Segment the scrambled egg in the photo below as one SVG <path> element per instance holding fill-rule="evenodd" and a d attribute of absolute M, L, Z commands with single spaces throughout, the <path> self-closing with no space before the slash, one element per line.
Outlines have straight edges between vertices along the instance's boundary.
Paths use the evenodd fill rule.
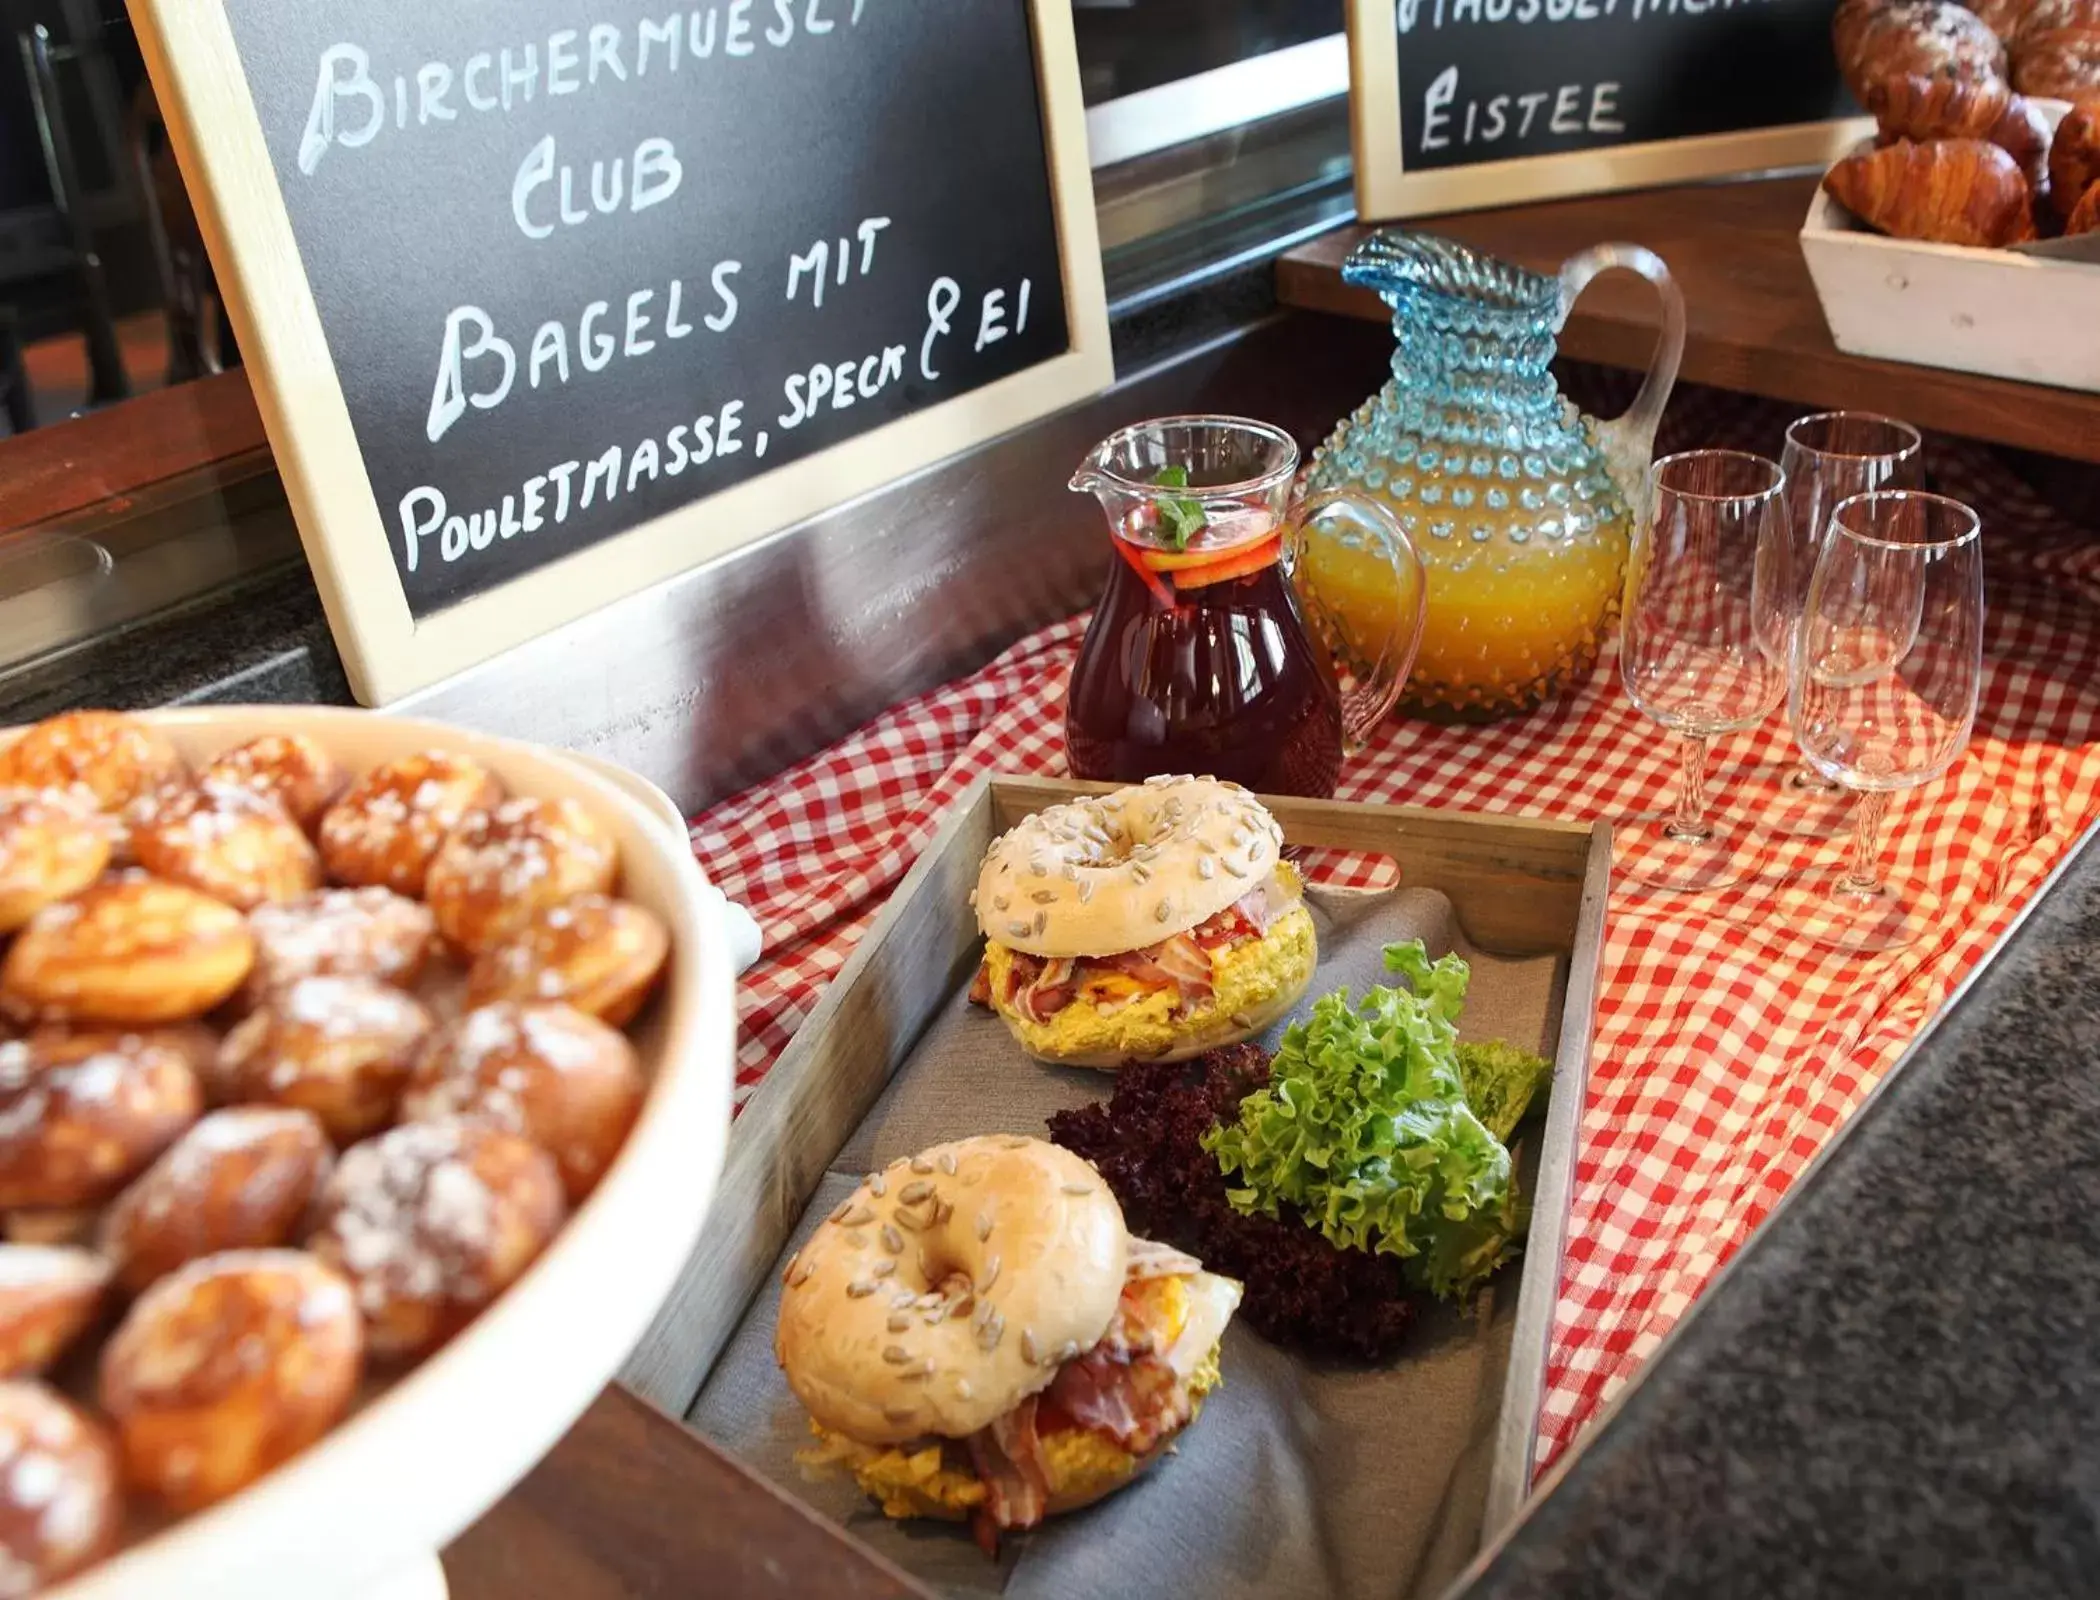
<path fill-rule="evenodd" d="M 820 1442 L 819 1447 L 798 1453 L 798 1463 L 813 1470 L 841 1464 L 848 1468 L 863 1491 L 879 1503 L 885 1515 L 895 1520 L 916 1517 L 963 1521 L 989 1492 L 971 1470 L 961 1444 L 935 1440 L 916 1447 L 891 1447 L 880 1450 L 860 1444 L 823 1428 L 812 1418 L 810 1428 Z M 954 1463 L 947 1457 L 951 1448 L 955 1453 Z"/>
<path fill-rule="evenodd" d="M 810 1426 L 820 1444 L 796 1457 L 806 1469 L 844 1465 L 888 1517 L 963 1520 L 986 1499 L 987 1491 L 970 1467 L 965 1447 L 958 1441 L 931 1440 L 919 1444 L 876 1449 L 831 1432 L 812 1420 Z M 1131 1477 L 1138 1460 L 1102 1436 L 1082 1428 L 1061 1428 L 1040 1437 L 1052 1499 L 1105 1492 Z M 1156 1320 L 1162 1349 L 1185 1328 L 1192 1304 L 1186 1279 L 1167 1276 L 1144 1284 L 1148 1326 Z M 1213 1346 L 1188 1379 L 1193 1421 L 1207 1395 L 1220 1384 L 1219 1347 Z"/>
<path fill-rule="evenodd" d="M 1116 992 L 1131 993 L 1137 986 L 1113 973 L 1089 981 L 1076 1001 L 1062 1008 L 1048 1023 L 1035 1023 L 999 1005 L 1030 1051 L 1057 1058 L 1110 1054 L 1141 1059 L 1158 1054 L 1227 1017 L 1264 1007 L 1278 995 L 1302 985 L 1314 966 L 1316 951 L 1314 923 L 1302 902 L 1278 919 L 1263 938 L 1213 952 L 1213 996 L 1207 1003 L 1176 1019 L 1173 1015 L 1174 995 L 1157 989 L 1107 1015 L 1097 1009 L 1098 1001 Z M 1012 952 L 994 940 L 987 942 L 986 961 L 992 995 L 1002 997 Z"/>
<path fill-rule="evenodd" d="M 1108 1440 L 1086 1429 L 1068 1428 L 1040 1436 L 1050 1494 L 1053 1502 L 1068 1495 L 1096 1496 L 1121 1485 L 1136 1472 L 1137 1459 Z"/>
<path fill-rule="evenodd" d="M 1125 1300 L 1134 1298 L 1138 1301 L 1137 1317 L 1143 1330 L 1151 1334 L 1156 1349 L 1164 1351 L 1170 1348 L 1187 1325 L 1191 1307 L 1191 1300 L 1187 1278 L 1179 1276 L 1162 1276 L 1125 1287 Z"/>

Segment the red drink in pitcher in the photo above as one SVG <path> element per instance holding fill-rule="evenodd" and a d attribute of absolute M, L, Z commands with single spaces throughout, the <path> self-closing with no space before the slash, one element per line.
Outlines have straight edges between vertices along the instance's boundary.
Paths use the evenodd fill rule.
<path fill-rule="evenodd" d="M 1194 773 L 1230 780 L 1259 793 L 1324 797 L 1334 793 L 1345 746 L 1354 746 L 1398 696 L 1419 630 L 1424 588 L 1419 561 L 1383 509 L 1339 494 L 1290 508 L 1288 500 L 1297 447 L 1280 429 L 1231 418 L 1191 417 L 1150 422 L 1114 435 L 1091 454 L 1071 485 L 1098 495 L 1118 558 L 1086 634 L 1068 691 L 1066 729 L 1069 765 L 1074 776 L 1125 783 L 1160 773 Z M 1322 628 L 1310 626 L 1288 575 L 1300 549 L 1314 535 L 1387 554 L 1408 603 L 1395 606 L 1396 634 L 1362 684 L 1338 675 Z"/>

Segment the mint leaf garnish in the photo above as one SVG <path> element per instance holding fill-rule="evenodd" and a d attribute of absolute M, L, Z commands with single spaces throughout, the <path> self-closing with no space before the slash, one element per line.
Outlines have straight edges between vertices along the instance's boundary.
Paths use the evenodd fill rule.
<path fill-rule="evenodd" d="M 1186 550 L 1190 539 L 1208 524 L 1201 502 L 1187 497 L 1162 497 L 1156 503 L 1161 534 L 1177 552 Z M 1152 482 L 1157 486 L 1170 489 L 1187 489 L 1188 470 L 1178 464 L 1161 469 Z"/>

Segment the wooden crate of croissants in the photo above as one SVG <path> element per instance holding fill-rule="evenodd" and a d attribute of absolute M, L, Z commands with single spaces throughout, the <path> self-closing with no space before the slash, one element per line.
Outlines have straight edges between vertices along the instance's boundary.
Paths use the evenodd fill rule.
<path fill-rule="evenodd" d="M 1878 124 L 1876 146 L 1844 158 L 1826 174 L 1825 188 L 1859 220 L 1892 237 L 1995 249 L 2058 232 L 2080 233 L 2100 226 L 2100 0 L 1980 0 L 1974 11 L 1945 0 L 1843 0 L 1833 19 L 1833 44 L 1845 82 Z"/>
<path fill-rule="evenodd" d="M 1849 352 L 2085 389 L 2100 389 L 2100 349 L 2064 333 L 2090 324 L 2100 264 L 2027 255 L 2007 247 L 2065 235 L 2100 233 L 2100 0 L 1977 0 L 1974 10 L 1945 0 L 1842 0 L 1833 18 L 1833 46 L 1845 82 L 1875 120 L 1875 137 L 1829 169 L 1803 231 L 1803 249 L 1837 344 Z"/>
<path fill-rule="evenodd" d="M 0 1432 L 0 1593 L 31 1594 L 167 1520 L 224 1499 L 321 1438 L 371 1389 L 455 1336 L 533 1263 L 612 1164 L 643 1106 L 647 1077 L 624 1027 L 659 985 L 670 933 L 654 913 L 619 897 L 620 853 L 602 823 L 576 801 L 513 795 L 477 760 L 434 750 L 386 762 L 353 781 L 315 738 L 272 734 L 224 749 L 194 771 L 150 722 L 87 711 L 53 719 L 0 746 Z"/>

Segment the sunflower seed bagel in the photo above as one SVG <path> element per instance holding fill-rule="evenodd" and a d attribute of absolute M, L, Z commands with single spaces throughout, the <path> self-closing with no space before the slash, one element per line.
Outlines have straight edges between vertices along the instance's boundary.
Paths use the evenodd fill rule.
<path fill-rule="evenodd" d="M 1241 787 L 1212 778 L 1160 777 L 1101 796 L 1055 805 L 1029 818 L 992 843 L 971 901 L 984 937 L 1031 955 L 1050 958 L 1116 954 L 1149 946 L 1199 924 L 1237 902 L 1277 866 L 1283 831 L 1265 807 Z"/>
<path fill-rule="evenodd" d="M 898 1443 L 928 1435 L 962 1437 L 978 1431 L 1048 1385 L 1071 1350 L 1092 1348 L 1107 1330 L 1125 1282 L 1129 1237 L 1119 1205 L 1095 1169 L 1080 1157 L 1044 1141 L 997 1134 L 940 1144 L 868 1176 L 822 1223 L 785 1269 L 774 1350 L 791 1389 L 819 1424 L 867 1444 Z"/>

